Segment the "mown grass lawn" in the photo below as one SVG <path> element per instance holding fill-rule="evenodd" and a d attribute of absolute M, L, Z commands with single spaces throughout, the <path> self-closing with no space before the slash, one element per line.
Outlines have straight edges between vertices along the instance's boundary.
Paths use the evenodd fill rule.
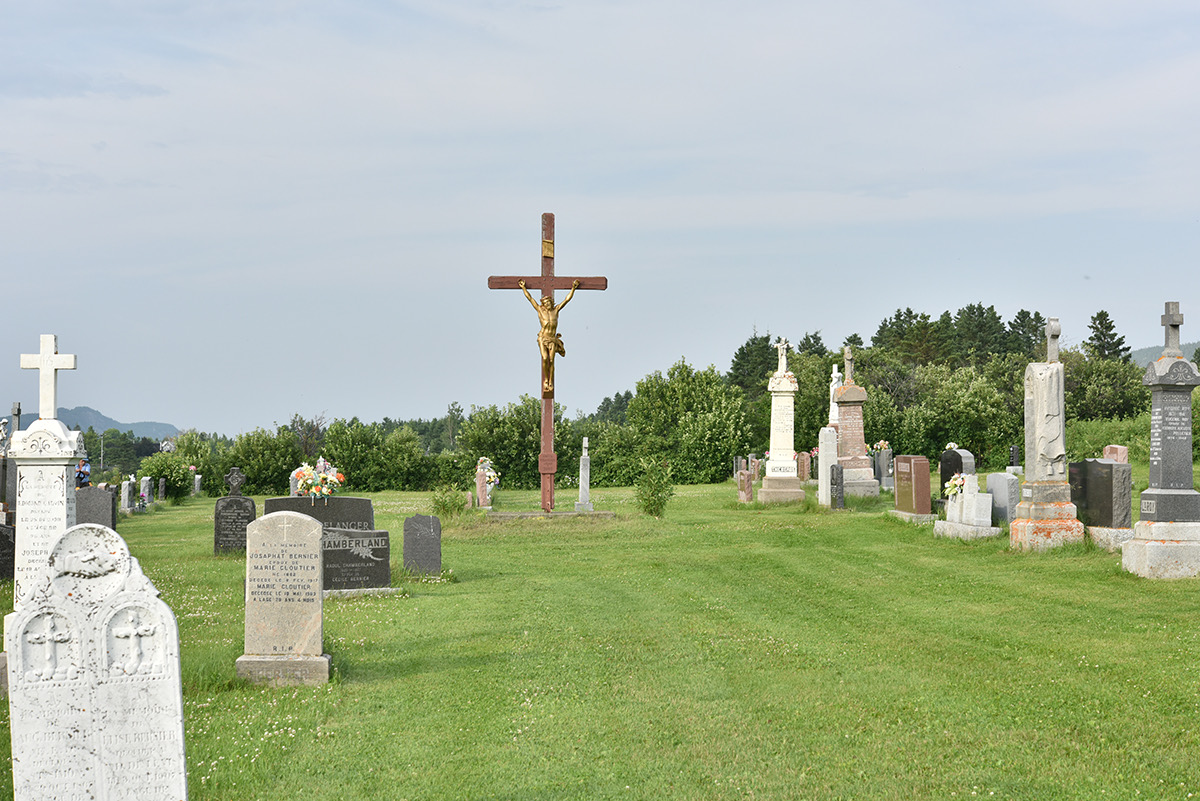
<path fill-rule="evenodd" d="M 1185 798 L 1200 793 L 1199 581 L 1151 582 L 1122 573 L 1119 556 L 1081 546 L 1041 555 L 1009 552 L 1006 539 L 961 544 L 882 515 L 883 500 L 833 514 L 807 505 L 738 509 L 732 483 L 680 488 L 661 521 L 637 514 L 630 490 L 594 490 L 594 506 L 617 512 L 616 519 L 486 521 L 473 514 L 447 524 L 442 554 L 457 583 L 407 585 L 410 596 L 326 601 L 325 643 L 334 660 L 336 680 L 321 688 L 265 689 L 236 682 L 233 662 L 242 651 L 242 558 L 212 556 L 212 499 L 121 520 L 119 530 L 180 620 L 190 794 L 193 799 L 926 798 Z M 403 517 L 426 510 L 427 496 L 414 493 L 374 494 L 377 526 L 392 531 L 395 569 L 399 569 Z M 536 494 L 500 490 L 496 505 L 506 510 L 536 507 Z M 9 753 L 7 726 L 0 726 L 0 753 Z"/>

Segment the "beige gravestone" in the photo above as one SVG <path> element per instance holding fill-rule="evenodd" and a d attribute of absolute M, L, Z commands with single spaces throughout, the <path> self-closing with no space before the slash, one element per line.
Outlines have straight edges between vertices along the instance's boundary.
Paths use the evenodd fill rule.
<path fill-rule="evenodd" d="M 245 654 L 236 660 L 236 675 L 252 682 L 276 685 L 314 685 L 328 682 L 331 656 L 322 653 L 323 617 L 321 523 L 309 516 L 293 512 L 274 512 L 249 523 L 247 529 L 245 627 Z"/>

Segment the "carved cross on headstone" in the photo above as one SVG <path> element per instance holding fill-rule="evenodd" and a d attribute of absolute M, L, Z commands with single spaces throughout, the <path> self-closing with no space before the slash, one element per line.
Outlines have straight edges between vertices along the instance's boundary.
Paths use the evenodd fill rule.
<path fill-rule="evenodd" d="M 40 338 L 40 352 L 36 354 L 21 354 L 21 369 L 40 369 L 39 416 L 43 419 L 55 419 L 57 408 L 57 371 L 62 370 L 76 370 L 76 355 L 59 354 L 57 348 L 57 336 L 52 334 L 42 334 Z"/>
<path fill-rule="evenodd" d="M 1059 347 L 1058 340 L 1061 334 L 1061 327 L 1058 318 L 1051 317 L 1048 321 L 1045 328 L 1047 339 L 1047 350 L 1046 363 L 1058 362 L 1059 358 Z"/>
<path fill-rule="evenodd" d="M 844 346 L 844 352 L 845 370 L 844 383 L 849 384 L 853 383 L 853 375 L 854 359 L 851 346 Z"/>
<path fill-rule="evenodd" d="M 1180 345 L 1180 328 L 1184 320 L 1183 316 L 1179 311 L 1179 302 L 1165 302 L 1165 312 L 1160 319 L 1165 331 L 1165 342 L 1162 357 L 1184 357 Z"/>
<path fill-rule="evenodd" d="M 124 665 L 115 665 L 129 675 L 142 672 L 144 652 L 142 640 L 149 637 L 156 633 L 156 626 L 152 624 L 144 624 L 136 610 L 131 610 L 128 626 L 114 627 L 113 633 L 116 638 L 130 640 L 130 648 L 129 657 Z"/>
<path fill-rule="evenodd" d="M 238 467 L 232 467 L 224 478 L 225 483 L 230 487 L 230 497 L 241 496 L 241 487 L 245 482 L 246 478 Z"/>

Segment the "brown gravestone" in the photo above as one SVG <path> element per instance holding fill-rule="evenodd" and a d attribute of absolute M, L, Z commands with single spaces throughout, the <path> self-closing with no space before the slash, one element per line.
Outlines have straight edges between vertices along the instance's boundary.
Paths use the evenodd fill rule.
<path fill-rule="evenodd" d="M 929 460 L 923 456 L 904 455 L 895 457 L 895 510 L 910 514 L 925 515 L 931 514 L 930 474 Z"/>

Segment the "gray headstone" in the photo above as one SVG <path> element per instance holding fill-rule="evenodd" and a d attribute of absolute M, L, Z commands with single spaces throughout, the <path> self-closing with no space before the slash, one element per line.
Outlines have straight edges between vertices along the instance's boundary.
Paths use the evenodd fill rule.
<path fill-rule="evenodd" d="M 193 477 L 193 484 L 192 495 L 197 496 L 201 494 L 202 488 L 202 474 L 196 473 Z"/>
<path fill-rule="evenodd" d="M 840 509 L 844 508 L 844 469 L 842 465 L 838 464 L 834 464 L 830 466 L 830 508 L 835 509 Z"/>
<path fill-rule="evenodd" d="M 992 518 L 993 526 L 1011 522 L 1015 518 L 1016 508 L 1020 498 L 1020 482 L 1017 476 L 1006 471 L 1002 473 L 996 472 L 988 474 L 987 483 L 987 491 L 992 497 Z"/>
<path fill-rule="evenodd" d="M 0 523 L 0 580 L 13 580 L 15 575 L 15 526 Z"/>
<path fill-rule="evenodd" d="M 247 526 L 256 519 L 256 502 L 251 498 L 237 495 L 218 498 L 214 508 L 214 553 L 218 554 L 246 550 Z"/>
<path fill-rule="evenodd" d="M 940 459 L 940 471 L 941 485 L 939 489 L 941 498 L 946 498 L 946 484 L 956 473 L 966 475 L 975 474 L 976 470 L 974 456 L 968 451 L 963 449 L 943 450 Z"/>
<path fill-rule="evenodd" d="M 894 476 L 893 453 L 891 448 L 881 450 L 875 453 L 873 457 L 873 463 L 875 479 L 880 482 L 881 489 L 894 490 L 895 485 Z"/>
<path fill-rule="evenodd" d="M 582 512 L 593 512 L 593 506 L 590 501 L 590 457 L 588 453 L 588 437 L 583 437 L 582 454 L 580 459 L 579 476 L 579 499 L 575 505 L 575 511 Z"/>
<path fill-rule="evenodd" d="M 158 482 L 157 500 L 162 501 L 166 499 L 166 478 L 160 478 Z"/>
<path fill-rule="evenodd" d="M 1165 521 L 1188 522 L 1200 521 L 1200 495 L 1193 488 L 1191 392 L 1200 381 L 1195 366 L 1182 358 L 1170 359 L 1164 357 L 1148 366 L 1142 382 L 1151 388 L 1151 431 L 1149 473 L 1149 488 L 1141 494 L 1140 519 L 1144 521 Z"/>
<path fill-rule="evenodd" d="M 83 487 L 75 490 L 76 502 L 76 524 L 91 523 L 115 530 L 117 517 L 117 498 L 115 493 L 109 490 L 98 487 Z"/>
<path fill-rule="evenodd" d="M 187 798 L 187 790 L 178 633 L 175 618 L 116 532 L 100 526 L 81 525 L 65 530 L 52 549 L 48 561 L 26 595 L 22 608 L 6 621 L 5 642 L 7 648 L 15 799 L 142 799 L 164 801 Z"/>
<path fill-rule="evenodd" d="M 151 479 L 147 477 L 140 478 L 139 487 L 140 500 L 147 504 L 154 502 L 153 492 L 151 488 Z"/>
<path fill-rule="evenodd" d="M 327 541 L 323 549 L 325 568 L 323 588 L 329 590 L 390 586 L 390 541 L 388 532 L 375 530 L 372 502 L 368 499 L 337 496 L 322 498 L 309 496 L 267 498 L 264 502 L 264 516 L 281 511 L 291 511 L 309 516 L 321 522 Z M 381 565 L 387 565 L 386 579 Z M 352 538 L 349 533 L 358 533 Z"/>
<path fill-rule="evenodd" d="M 1083 464 L 1086 474 L 1086 507 L 1080 506 L 1080 518 L 1086 525 L 1105 528 L 1132 528 L 1132 468 L 1131 464 L 1102 459 L 1087 459 Z"/>
<path fill-rule="evenodd" d="M 1009 466 L 1016 467 L 1021 466 L 1021 450 L 1020 446 L 1014 445 L 1009 448 L 1010 459 Z"/>
<path fill-rule="evenodd" d="M 134 507 L 133 488 L 133 482 L 126 480 L 121 482 L 120 495 L 120 510 L 127 513 L 131 511 Z"/>
<path fill-rule="evenodd" d="M 441 539 L 441 520 L 435 516 L 417 515 L 406 518 L 404 522 L 403 563 L 406 570 L 420 573 L 435 574 L 440 573 L 442 566 Z"/>
<path fill-rule="evenodd" d="M 6 496 L 5 501 L 10 512 L 15 512 L 18 500 L 17 485 L 17 480 L 18 470 L 16 464 L 9 461 L 5 478 L 6 492 Z"/>
<path fill-rule="evenodd" d="M 245 626 L 245 653 L 236 662 L 236 675 L 253 682 L 276 685 L 304 685 L 321 684 L 328 681 L 330 657 L 322 653 L 323 615 L 321 526 L 319 522 L 303 514 L 285 511 L 268 514 L 250 523 L 247 538 Z"/>

